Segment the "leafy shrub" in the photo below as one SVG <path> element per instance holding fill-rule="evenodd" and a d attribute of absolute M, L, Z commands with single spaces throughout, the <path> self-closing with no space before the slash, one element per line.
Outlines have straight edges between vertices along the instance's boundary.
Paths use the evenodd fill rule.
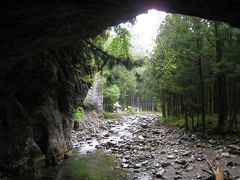
<path fill-rule="evenodd" d="M 81 107 L 79 107 L 77 112 L 76 113 L 75 121 L 79 122 L 83 119 L 84 113 L 84 109 Z"/>

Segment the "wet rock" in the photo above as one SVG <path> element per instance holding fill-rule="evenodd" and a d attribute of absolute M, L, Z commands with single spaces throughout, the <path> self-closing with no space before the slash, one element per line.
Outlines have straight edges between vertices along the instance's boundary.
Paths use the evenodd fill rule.
<path fill-rule="evenodd" d="M 210 139 L 208 142 L 211 144 L 216 144 L 216 140 Z"/>
<path fill-rule="evenodd" d="M 149 128 L 148 124 L 141 124 L 140 126 L 145 129 L 148 128 Z"/>
<path fill-rule="evenodd" d="M 198 174 L 194 177 L 197 179 L 202 179 L 202 177 L 200 173 L 196 173 Z"/>
<path fill-rule="evenodd" d="M 190 165 L 191 166 L 187 166 L 186 169 L 187 172 L 191 171 L 195 168 L 194 167 Z"/>
<path fill-rule="evenodd" d="M 153 167 L 158 168 L 160 167 L 160 164 L 159 163 L 155 163 L 154 162 Z"/>
<path fill-rule="evenodd" d="M 139 169 L 134 169 L 133 172 L 138 173 L 139 173 Z"/>
<path fill-rule="evenodd" d="M 152 134 L 153 134 L 157 135 L 161 133 L 157 130 L 152 130 Z"/>
<path fill-rule="evenodd" d="M 140 136 L 139 134 L 138 139 L 143 140 L 144 138 L 141 134 Z"/>
<path fill-rule="evenodd" d="M 178 159 L 174 161 L 176 164 L 185 165 L 187 164 L 187 161 L 183 159 Z"/>
<path fill-rule="evenodd" d="M 163 173 L 166 171 L 162 168 L 161 168 L 159 169 L 158 169 L 156 173 L 156 177 L 159 178 L 163 177 Z"/>
<path fill-rule="evenodd" d="M 129 166 L 129 164 L 123 163 L 122 162 L 121 167 L 126 168 L 130 167 Z"/>
<path fill-rule="evenodd" d="M 198 143 L 197 142 L 196 147 L 203 147 L 202 143 Z"/>
<path fill-rule="evenodd" d="M 227 163 L 226 166 L 235 166 L 239 165 L 235 162 L 231 161 Z"/>
<path fill-rule="evenodd" d="M 133 168 L 136 169 L 138 169 L 142 167 L 142 164 L 138 163 L 136 164 L 134 164 Z"/>
<path fill-rule="evenodd" d="M 172 152 L 177 153 L 178 153 L 178 150 L 175 150 Z"/>
<path fill-rule="evenodd" d="M 159 153 L 162 154 L 166 154 L 166 150 L 163 150 Z"/>
<path fill-rule="evenodd" d="M 141 165 L 146 166 L 148 163 L 148 161 L 145 161 L 141 163 L 143 164 Z"/>
<path fill-rule="evenodd" d="M 168 154 L 167 159 L 174 159 L 176 157 L 173 155 L 169 155 Z"/>
<path fill-rule="evenodd" d="M 127 160 L 128 160 L 132 157 L 129 155 L 127 155 L 123 157 Z"/>
<path fill-rule="evenodd" d="M 193 152 L 190 151 L 186 151 L 182 153 L 182 156 L 188 156 Z"/>
<path fill-rule="evenodd" d="M 231 155 L 227 152 L 223 152 L 222 154 L 221 152 L 221 156 L 227 158 L 231 157 L 229 156 Z"/>
<path fill-rule="evenodd" d="M 230 148 L 230 153 L 234 155 L 240 155 L 240 147 L 236 145 L 235 145 L 231 144 L 233 145 L 228 145 L 229 150 Z"/>
<path fill-rule="evenodd" d="M 229 144 L 231 145 L 226 146 L 231 149 L 235 149 L 240 150 L 240 147 L 234 144 Z"/>
<path fill-rule="evenodd" d="M 163 162 L 165 161 L 161 162 L 160 163 L 163 168 L 170 166 L 171 166 L 171 163 L 169 162 Z"/>
<path fill-rule="evenodd" d="M 103 136 L 105 137 L 109 137 L 111 135 L 108 133 Z"/>
<path fill-rule="evenodd" d="M 174 178 L 174 180 L 181 179 L 182 179 L 182 176 L 180 175 L 175 175 Z"/>

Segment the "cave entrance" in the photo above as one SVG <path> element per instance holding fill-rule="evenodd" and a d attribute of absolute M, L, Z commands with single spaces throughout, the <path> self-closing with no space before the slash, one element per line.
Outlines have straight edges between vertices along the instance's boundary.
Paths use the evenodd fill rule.
<path fill-rule="evenodd" d="M 78 106 L 84 107 L 83 101 L 91 84 L 95 80 L 93 76 L 96 71 L 103 71 L 105 67 L 115 70 L 115 74 L 105 71 L 107 102 L 106 111 L 112 111 L 112 101 L 116 101 L 124 89 L 119 74 L 125 74 L 126 81 L 137 82 L 147 85 L 138 89 L 143 90 L 136 95 L 129 91 L 118 101 L 124 110 L 135 111 L 131 107 L 137 105 L 138 109 L 141 109 L 139 104 L 143 98 L 138 94 L 142 93 L 152 98 L 150 102 L 160 103 L 157 109 L 162 111 L 162 115 L 174 117 L 171 122 L 183 125 L 187 129 L 197 130 L 201 128 L 204 134 L 208 126 L 217 127 L 218 132 L 225 133 L 226 128 L 231 132 L 237 131 L 239 126 L 239 65 L 238 61 L 239 37 L 238 30 L 229 28 L 227 24 L 196 19 L 186 18 L 180 15 L 172 19 L 170 16 L 163 28 L 164 32 L 158 45 L 159 53 L 155 53 L 154 61 L 149 62 L 149 71 L 139 68 L 142 62 L 140 58 L 127 58 L 129 54 L 123 53 L 122 48 L 111 48 L 108 53 L 101 45 L 107 35 L 103 34 L 94 39 L 87 38 L 94 37 L 107 27 L 123 22 L 150 8 L 165 9 L 169 12 L 186 14 L 218 20 L 222 20 L 234 26 L 239 27 L 239 1 L 183 1 L 185 2 L 158 0 L 142 0 L 137 3 L 133 1 L 93 1 L 85 0 L 77 2 L 73 1 L 53 1 L 33 3 L 26 0 L 21 2 L 7 1 L 2 1 L 0 6 L 1 32 L 1 55 L 0 90 L 1 94 L 0 105 L 0 176 L 5 175 L 11 176 L 25 171 L 36 172 L 43 161 L 48 165 L 58 165 L 72 147 L 71 141 L 73 120 L 75 111 Z M 138 127 L 144 129 L 149 129 L 149 133 L 159 135 L 165 132 L 177 132 L 172 129 L 150 129 L 147 123 L 156 121 L 156 116 L 138 116 L 128 117 L 134 121 L 142 120 Z M 220 144 L 213 139 L 208 141 L 216 148 L 211 150 L 221 149 L 216 157 L 232 158 L 233 153 L 239 153 L 238 140 L 229 142 L 230 146 L 216 147 L 215 144 Z M 120 37 L 107 43 L 118 45 L 119 40 L 126 35 L 126 30 L 118 27 L 116 31 Z M 149 163 L 141 160 L 141 164 L 135 162 L 133 170 L 136 174 Z M 190 173 L 196 166 L 188 168 L 185 161 L 176 161 Z M 163 172 L 158 163 L 152 168 L 160 170 L 153 175 L 161 178 Z M 183 139 L 178 142 L 169 141 L 169 147 L 177 146 L 188 138 L 183 135 Z M 138 139 L 141 143 L 148 136 L 138 135 Z M 199 152 L 197 160 L 201 161 L 205 155 Z M 124 41 L 121 47 L 129 49 L 129 44 Z M 184 153 L 188 157 L 191 152 L 180 152 L 174 149 L 176 154 Z M 173 167 L 167 161 L 160 166 Z M 136 88 L 137 84 L 131 83 L 126 86 Z M 167 157 L 175 160 L 175 156 L 170 156 L 163 150 Z M 238 163 L 233 161 L 228 164 L 235 167 Z M 135 125 L 126 124 L 127 128 L 134 128 Z M 190 139 L 198 141 L 193 134 Z M 116 124 L 116 128 L 121 131 L 121 127 Z M 134 75 L 128 74 L 131 68 Z M 120 53 L 118 58 L 112 54 Z M 124 64 L 126 69 L 122 68 L 119 64 Z M 110 82 L 119 82 L 119 86 Z M 116 146 L 113 141 L 109 146 Z M 132 148 L 131 144 L 123 147 Z M 199 141 L 198 146 L 202 144 L 207 145 Z M 109 121 L 110 126 L 115 122 Z M 202 39 L 203 33 L 207 37 Z M 148 140 L 159 144 L 155 140 Z M 187 20 L 184 24 L 181 19 Z M 142 60 L 151 58 L 147 56 Z M 174 137 L 170 133 L 169 138 Z M 139 71 L 135 69 L 138 65 Z M 82 166 L 81 162 L 77 167 Z M 210 119 L 206 115 L 211 115 Z M 148 121 L 149 117 L 153 121 Z M 175 120 L 180 118 L 180 122 Z M 238 167 L 233 169 L 238 171 Z M 176 175 L 181 175 L 176 171 Z M 168 150 L 172 153 L 173 149 Z M 138 146 L 139 150 L 143 148 Z"/>

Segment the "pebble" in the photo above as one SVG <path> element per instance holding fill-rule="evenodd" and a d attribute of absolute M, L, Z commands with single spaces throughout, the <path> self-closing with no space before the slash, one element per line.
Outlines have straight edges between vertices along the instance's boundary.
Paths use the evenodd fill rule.
<path fill-rule="evenodd" d="M 174 159 L 176 157 L 173 155 L 168 155 L 167 158 L 170 159 Z"/>
<path fill-rule="evenodd" d="M 222 154 L 221 152 L 221 156 L 227 158 L 231 157 L 229 156 L 231 155 L 227 152 L 223 152 Z"/>

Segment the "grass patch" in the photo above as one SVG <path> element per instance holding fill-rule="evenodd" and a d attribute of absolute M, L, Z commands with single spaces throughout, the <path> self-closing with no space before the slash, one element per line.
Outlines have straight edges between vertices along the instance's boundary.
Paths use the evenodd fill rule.
<path fill-rule="evenodd" d="M 119 113 L 109 112 L 103 112 L 103 118 L 106 119 L 113 119 L 120 118 L 121 115 Z"/>
<path fill-rule="evenodd" d="M 208 115 L 206 116 L 205 125 L 205 131 L 208 133 L 218 133 L 218 118 L 217 114 L 212 114 L 214 115 Z M 169 116 L 171 117 L 160 117 L 159 122 L 160 124 L 177 126 L 181 127 L 185 127 L 185 119 L 183 116 L 179 118 L 173 117 Z M 199 115 L 199 119 L 196 117 L 194 117 L 194 122 L 193 120 L 194 125 L 194 129 L 192 127 L 192 120 L 189 116 L 188 121 L 188 127 L 190 130 L 197 130 L 202 131 L 202 121 L 200 116 Z M 229 128 L 229 122 L 227 119 L 225 125 L 225 130 L 222 132 L 228 132 Z M 240 128 L 236 129 L 236 127 L 233 132 L 234 132 L 238 133 L 239 129 Z"/>
<path fill-rule="evenodd" d="M 185 120 L 181 118 L 179 119 L 178 119 L 174 117 L 169 117 L 163 118 L 165 117 L 160 117 L 159 123 L 160 122 L 162 124 L 167 125 L 180 126 L 184 126 L 185 124 Z"/>
<path fill-rule="evenodd" d="M 81 107 L 79 107 L 76 113 L 75 121 L 80 122 L 81 122 L 82 118 L 83 120 L 84 114 L 84 109 Z"/>

